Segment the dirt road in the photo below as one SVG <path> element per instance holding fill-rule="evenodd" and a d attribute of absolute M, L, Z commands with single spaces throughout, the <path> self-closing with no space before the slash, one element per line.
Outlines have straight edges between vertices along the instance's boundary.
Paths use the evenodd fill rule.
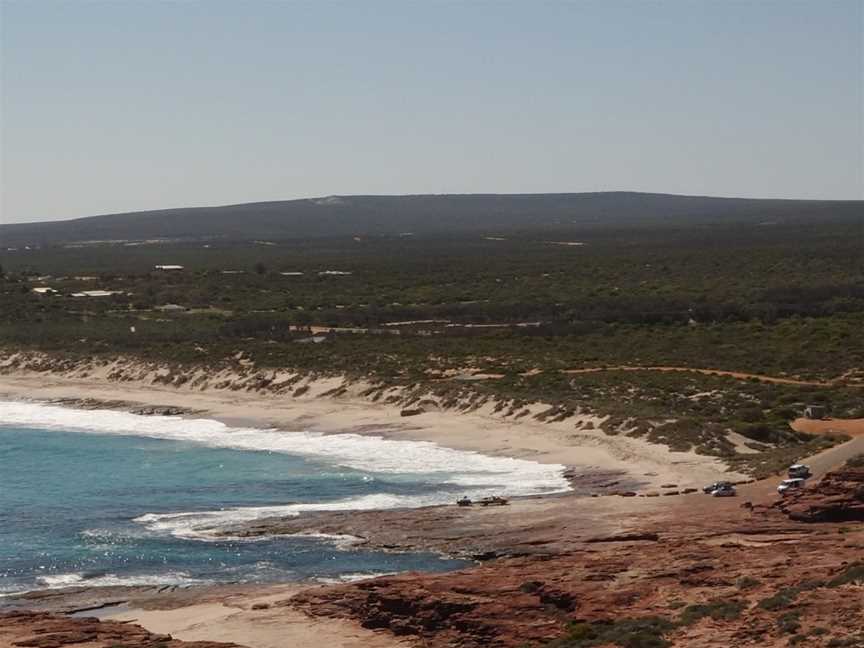
<path fill-rule="evenodd" d="M 814 484 L 827 473 L 840 467 L 851 458 L 860 454 L 864 454 L 864 436 L 857 437 L 812 456 L 803 459 L 800 461 L 810 467 L 813 476 L 808 479 L 808 484 Z M 761 480 L 752 484 L 745 485 L 739 488 L 739 500 L 747 500 L 762 503 L 772 500 L 778 496 L 776 488 L 782 480 L 786 478 L 786 474 Z"/>
<path fill-rule="evenodd" d="M 690 372 L 703 374 L 730 377 L 745 380 L 755 379 L 764 382 L 780 384 L 827 387 L 837 386 L 843 384 L 854 387 L 864 387 L 862 383 L 853 382 L 843 383 L 848 379 L 846 374 L 827 381 L 812 381 L 734 371 L 702 368 L 663 366 L 612 366 L 610 367 L 601 367 L 560 370 L 565 374 L 574 374 L 595 373 L 611 371 L 648 371 L 671 372 Z"/>

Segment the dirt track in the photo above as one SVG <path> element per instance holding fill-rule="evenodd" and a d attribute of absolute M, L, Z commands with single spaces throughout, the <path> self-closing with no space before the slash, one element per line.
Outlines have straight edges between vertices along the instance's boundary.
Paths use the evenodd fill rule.
<path fill-rule="evenodd" d="M 744 380 L 754 379 L 764 382 L 779 384 L 828 387 L 843 385 L 854 387 L 864 387 L 864 383 L 850 382 L 844 382 L 849 379 L 847 374 L 838 377 L 827 381 L 812 381 L 725 370 L 685 367 L 661 366 L 613 366 L 609 367 L 602 367 L 575 369 L 561 370 L 561 373 L 570 374 L 596 373 L 611 371 L 649 371 L 672 372 L 690 372 L 708 375 L 724 376 Z"/>

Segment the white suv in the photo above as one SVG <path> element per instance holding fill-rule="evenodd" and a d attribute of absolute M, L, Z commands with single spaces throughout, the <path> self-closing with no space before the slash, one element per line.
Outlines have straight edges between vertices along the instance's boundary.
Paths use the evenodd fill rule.
<path fill-rule="evenodd" d="M 782 495 L 783 495 L 792 490 L 797 490 L 802 488 L 805 486 L 806 480 L 802 478 L 792 478 L 783 480 L 776 490 Z"/>
<path fill-rule="evenodd" d="M 809 466 L 802 464 L 794 464 L 788 468 L 788 474 L 789 478 L 806 478 L 811 476 L 811 471 Z"/>

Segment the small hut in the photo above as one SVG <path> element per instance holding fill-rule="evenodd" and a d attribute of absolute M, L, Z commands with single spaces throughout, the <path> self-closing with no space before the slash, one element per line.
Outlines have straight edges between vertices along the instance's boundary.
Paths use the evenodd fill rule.
<path fill-rule="evenodd" d="M 807 419 L 820 420 L 826 418 L 827 414 L 827 410 L 826 406 L 822 405 L 807 405 L 804 410 L 804 415 Z"/>

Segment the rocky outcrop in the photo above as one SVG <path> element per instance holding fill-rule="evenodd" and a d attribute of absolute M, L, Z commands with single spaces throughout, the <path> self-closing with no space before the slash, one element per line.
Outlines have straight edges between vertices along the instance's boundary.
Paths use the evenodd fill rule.
<path fill-rule="evenodd" d="M 864 468 L 845 468 L 828 474 L 816 485 L 788 495 L 775 505 L 793 520 L 807 522 L 841 522 L 864 521 Z"/>
<path fill-rule="evenodd" d="M 539 636 L 551 638 L 558 634 L 562 618 L 577 609 L 578 601 L 572 592 L 537 578 L 523 580 L 520 573 L 502 573 L 499 578 L 489 579 L 487 573 L 462 572 L 457 586 L 452 587 L 447 576 L 428 577 L 417 583 L 403 576 L 377 579 L 346 588 L 337 586 L 304 592 L 287 603 L 316 616 L 343 616 L 347 613 L 359 619 L 362 626 L 372 629 L 386 629 L 398 636 L 407 635 L 432 639 L 435 645 L 485 646 L 511 646 L 516 636 L 522 641 Z M 531 619 L 532 626 L 522 627 L 526 620 Z"/>
<path fill-rule="evenodd" d="M 236 644 L 205 641 L 201 642 L 183 642 L 166 635 L 154 634 L 137 625 L 113 621 L 104 621 L 91 617 L 74 618 L 45 612 L 23 611 L 0 613 L 0 645 L 12 648 L 60 648 L 85 645 L 89 648 L 191 648 L 244 648 Z"/>
<path fill-rule="evenodd" d="M 582 542 L 579 548 L 544 556 L 536 555 L 501 559 L 462 571 L 440 574 L 405 574 L 308 590 L 280 604 L 298 608 L 310 615 L 354 619 L 364 626 L 416 638 L 427 648 L 510 648 L 537 647 L 575 631 L 586 643 L 572 642 L 572 646 L 748 646 L 754 648 L 788 648 L 792 636 L 806 636 L 809 648 L 864 645 L 864 599 L 859 595 L 862 579 L 860 554 L 864 541 L 864 526 L 836 525 L 827 529 L 792 521 L 772 508 L 756 514 L 736 507 L 688 509 L 686 517 L 665 525 L 663 533 L 631 532 L 594 536 L 601 542 Z M 654 627 L 663 637 L 643 633 L 643 629 Z"/>

